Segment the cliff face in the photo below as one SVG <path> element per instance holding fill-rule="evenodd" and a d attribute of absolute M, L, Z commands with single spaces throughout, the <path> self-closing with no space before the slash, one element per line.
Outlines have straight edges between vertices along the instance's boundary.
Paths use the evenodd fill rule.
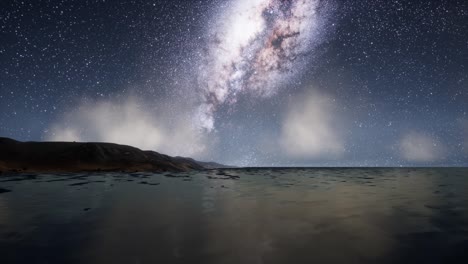
<path fill-rule="evenodd" d="M 12 139 L 0 137 L 0 171 L 50 172 L 59 172 L 64 171 L 68 172 L 87 171 L 184 171 L 206 169 L 201 164 L 192 159 L 172 157 L 152 151 L 144 151 L 130 146 L 107 143 L 86 143 L 64 142 L 20 142 Z"/>

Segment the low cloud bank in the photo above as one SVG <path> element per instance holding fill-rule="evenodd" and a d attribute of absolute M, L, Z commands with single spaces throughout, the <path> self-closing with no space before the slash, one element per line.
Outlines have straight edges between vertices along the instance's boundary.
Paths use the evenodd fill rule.
<path fill-rule="evenodd" d="M 192 123 L 190 113 L 179 108 L 169 105 L 155 109 L 135 99 L 128 99 L 123 102 L 113 101 L 105 101 L 90 103 L 83 103 L 76 110 L 65 114 L 62 118 L 52 125 L 44 136 L 45 140 L 58 141 L 87 141 L 110 142 L 134 146 L 146 150 L 154 150 L 165 154 L 196 157 L 201 157 L 207 152 L 207 144 L 206 135 L 202 134 Z"/>
<path fill-rule="evenodd" d="M 282 124 L 280 145 L 287 155 L 294 158 L 310 159 L 331 158 L 336 158 L 341 156 L 345 150 L 345 143 L 339 126 L 341 120 L 336 111 L 337 104 L 335 100 L 328 96 L 314 91 L 293 99 L 290 104 Z"/>
<path fill-rule="evenodd" d="M 445 154 L 445 147 L 435 138 L 423 133 L 413 131 L 408 133 L 402 137 L 399 144 L 400 148 L 400 153 L 402 157 L 407 161 L 414 162 L 433 162 L 438 161 L 443 159 Z"/>

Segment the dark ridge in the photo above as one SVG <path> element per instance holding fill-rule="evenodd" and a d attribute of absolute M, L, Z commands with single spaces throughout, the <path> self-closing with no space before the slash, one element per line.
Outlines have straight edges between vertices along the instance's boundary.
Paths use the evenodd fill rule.
<path fill-rule="evenodd" d="M 178 172 L 207 169 L 212 166 L 205 166 L 192 158 L 173 157 L 153 151 L 144 151 L 134 147 L 110 143 L 54 142 L 22 142 L 7 138 L 0 137 L 0 171 L 21 172 L 70 172 L 93 171 L 148 172 L 161 172 L 165 171 Z"/>

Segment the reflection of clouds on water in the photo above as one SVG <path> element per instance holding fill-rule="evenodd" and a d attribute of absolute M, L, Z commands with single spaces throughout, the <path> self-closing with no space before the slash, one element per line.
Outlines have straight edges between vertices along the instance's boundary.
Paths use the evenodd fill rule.
<path fill-rule="evenodd" d="M 110 181 L 89 184 L 84 187 L 70 186 L 70 182 L 57 182 L 51 190 L 50 185 L 31 183 L 31 194 L 15 200 L 11 217 L 20 218 L 23 208 L 40 203 L 42 211 L 52 212 L 50 220 L 69 236 L 64 247 L 78 256 L 82 263 L 283 263 L 360 263 L 389 261 L 395 263 L 412 258 L 435 254 L 427 250 L 429 246 L 446 253 L 454 253 L 451 244 L 462 248 L 467 238 L 468 214 L 466 170 L 444 169 L 290 169 L 284 170 L 243 169 L 214 171 L 176 175 L 172 177 L 118 174 Z M 37 227 L 39 237 L 51 231 L 36 222 L 22 223 L 20 228 Z M 83 201 L 94 206 L 84 213 L 82 204 L 71 201 Z M 142 180 L 160 185 L 155 186 L 139 184 Z M 3 204 L 0 195 L 0 213 Z M 65 202 L 70 206 L 59 208 Z M 25 239 L 34 240 L 34 235 Z"/>
<path fill-rule="evenodd" d="M 409 177 L 393 175 L 391 170 L 385 175 L 349 175 L 329 181 L 332 177 L 325 175 L 313 178 L 302 178 L 292 185 L 281 184 L 273 185 L 270 180 L 265 182 L 259 179 L 248 184 L 242 181 L 238 182 L 235 189 L 228 192 L 219 192 L 216 201 L 217 217 L 206 219 L 209 223 L 207 230 L 209 234 L 207 244 L 212 250 L 219 252 L 229 249 L 231 255 L 245 262 L 253 262 L 264 259 L 285 261 L 295 255 L 302 259 L 306 253 L 313 253 L 310 260 L 320 258 L 339 261 L 344 261 L 347 256 L 355 254 L 368 258 L 375 258 L 390 254 L 398 244 L 397 238 L 392 237 L 392 233 L 404 233 L 409 231 L 422 232 L 433 230 L 430 221 L 433 212 L 424 206 L 420 201 L 431 202 L 436 198 L 432 193 L 434 186 L 433 179 L 425 174 L 414 171 L 408 172 Z M 335 249 L 338 244 L 346 254 L 337 255 Z M 284 177 L 279 181 L 295 182 L 289 178 Z M 319 188 L 310 189 L 306 186 L 318 186 Z M 416 215 L 409 217 L 409 212 Z M 347 181 L 341 182 L 344 177 Z"/>
<path fill-rule="evenodd" d="M 251 199 L 254 197 L 243 197 L 239 195 L 238 189 L 249 188 L 240 181 L 228 180 L 220 180 L 215 183 L 225 185 L 226 188 L 217 189 L 205 188 L 206 193 L 211 197 L 214 191 L 217 197 L 213 197 L 216 211 L 209 214 L 205 214 L 204 221 L 206 225 L 207 238 L 206 245 L 208 251 L 216 255 L 223 252 L 225 259 L 235 259 L 240 263 L 260 263 L 263 253 L 270 250 L 270 246 L 271 240 L 269 236 L 269 220 L 267 217 L 270 211 L 270 205 L 261 199 Z"/>
<path fill-rule="evenodd" d="M 271 251 L 271 244 L 269 219 L 268 215 L 272 213 L 270 203 L 262 199 L 262 192 L 258 190 L 253 190 L 249 188 L 257 186 L 247 183 L 242 180 L 231 180 L 225 178 L 231 176 L 240 176 L 234 171 L 230 171 L 225 175 L 216 175 L 219 179 L 213 179 L 204 181 L 204 186 L 202 190 L 203 200 L 208 202 L 210 206 L 209 210 L 205 210 L 202 220 L 206 234 L 205 249 L 209 255 L 218 256 L 222 255 L 225 260 L 234 260 L 238 263 L 262 263 L 262 255 L 267 252 Z M 243 192 L 248 192 L 252 194 L 251 196 L 245 196 Z"/>
<path fill-rule="evenodd" d="M 364 169 L 359 176 L 342 184 L 337 184 L 327 197 L 332 198 L 327 202 L 328 210 L 325 214 L 337 219 L 335 228 L 342 233 L 350 234 L 356 242 L 348 245 L 362 256 L 373 258 L 390 254 L 398 242 L 391 233 L 407 232 L 409 230 L 423 230 L 429 228 L 429 222 L 430 212 L 425 211 L 421 201 L 430 201 L 434 198 L 431 192 L 434 186 L 430 178 L 410 172 L 408 177 L 402 177 L 398 175 L 392 175 L 391 170 L 381 176 L 379 172 L 367 173 Z M 397 208 L 404 208 L 420 216 L 415 219 L 396 213 Z M 417 200 L 417 204 L 410 203 Z M 418 222 L 414 226 L 412 221 Z"/>
<path fill-rule="evenodd" d="M 102 208 L 106 212 L 98 221 L 92 241 L 84 253 L 86 263 L 107 263 L 112 262 L 137 263 L 146 263 L 152 260 L 167 261 L 172 258 L 181 258 L 185 246 L 194 242 L 186 239 L 191 236 L 200 237 L 199 225 L 193 216 L 195 208 L 191 207 L 192 203 L 187 203 L 183 197 L 165 184 L 163 188 L 140 185 L 136 193 L 132 182 L 128 186 L 122 186 L 111 198 L 107 207 Z M 100 254 L 104 252 L 113 252 L 118 249 L 124 254 Z"/>

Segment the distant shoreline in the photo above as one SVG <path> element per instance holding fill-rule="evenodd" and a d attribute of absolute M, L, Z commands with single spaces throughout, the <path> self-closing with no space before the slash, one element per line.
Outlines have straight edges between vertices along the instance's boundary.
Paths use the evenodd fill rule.
<path fill-rule="evenodd" d="M 166 171 L 177 172 L 208 169 L 222 167 L 226 166 L 212 162 L 200 162 L 190 158 L 178 157 L 173 157 L 153 151 L 146 151 L 130 146 L 110 143 L 80 142 L 21 142 L 8 138 L 0 137 L 0 172 L 162 172 Z"/>

